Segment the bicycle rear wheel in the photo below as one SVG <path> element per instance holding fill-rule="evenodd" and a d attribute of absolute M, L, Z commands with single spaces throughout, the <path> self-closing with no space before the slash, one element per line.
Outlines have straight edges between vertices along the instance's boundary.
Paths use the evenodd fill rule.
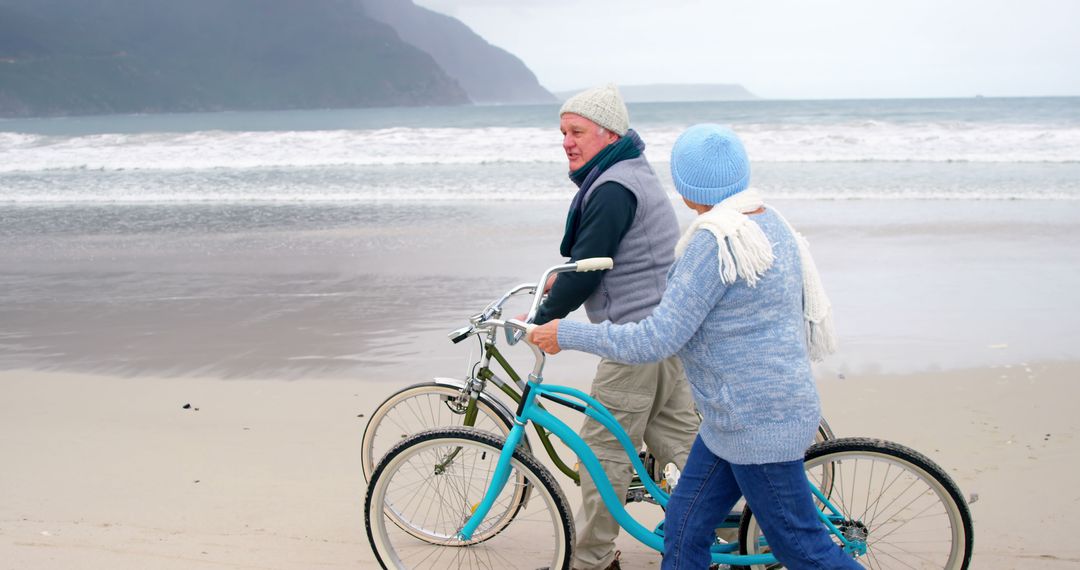
<path fill-rule="evenodd" d="M 466 407 L 469 401 L 460 388 L 432 382 L 410 386 L 392 395 L 379 405 L 371 415 L 364 432 L 361 449 L 362 467 L 365 481 L 369 480 L 378 461 L 391 447 L 410 436 L 428 429 L 464 425 Z M 483 399 L 476 399 L 477 414 L 473 427 L 506 436 L 512 427 L 512 420 Z"/>
<path fill-rule="evenodd" d="M 965 570 L 970 562 L 973 545 L 973 528 L 969 509 L 955 483 L 940 467 L 918 452 L 892 442 L 860 438 L 841 438 L 810 447 L 806 455 L 806 467 L 811 483 L 821 488 L 831 503 L 839 509 L 843 520 L 837 525 L 846 538 L 864 541 L 867 547 L 866 554 L 856 558 L 864 567 L 878 569 L 905 568 Z M 751 508 L 744 509 L 739 536 L 741 553 L 755 554 L 769 551 Z M 783 567 L 775 566 L 752 566 L 754 570 Z M 822 472 L 828 472 L 828 479 L 822 480 Z"/>
<path fill-rule="evenodd" d="M 820 443 L 836 439 L 836 437 L 830 426 L 824 417 L 822 417 L 819 422 L 818 430 L 815 435 L 815 443 Z"/>
<path fill-rule="evenodd" d="M 514 450 L 509 481 L 470 541 L 461 540 L 457 535 L 481 501 L 490 482 L 505 440 L 491 434 L 468 428 L 443 428 L 417 434 L 400 443 L 386 454 L 374 471 L 365 502 L 365 522 L 369 540 L 379 562 L 385 568 L 435 569 L 452 568 L 523 568 L 531 570 L 545 566 L 555 569 L 569 569 L 574 541 L 574 524 L 565 498 L 549 472 L 520 447 Z M 410 525 L 399 525 L 399 518 L 409 519 Z M 416 530 L 422 530 L 424 536 L 418 538 Z"/>

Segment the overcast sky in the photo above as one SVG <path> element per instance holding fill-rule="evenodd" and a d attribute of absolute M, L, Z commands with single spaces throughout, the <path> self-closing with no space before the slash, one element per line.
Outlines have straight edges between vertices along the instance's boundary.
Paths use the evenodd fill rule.
<path fill-rule="evenodd" d="M 609 81 L 625 84 L 668 83 L 736 83 L 765 98 L 837 98 L 1080 95 L 1080 0 L 575 0 L 414 0 L 418 4 L 458 18 L 490 42 L 520 57 L 548 90 L 570 90 Z"/>

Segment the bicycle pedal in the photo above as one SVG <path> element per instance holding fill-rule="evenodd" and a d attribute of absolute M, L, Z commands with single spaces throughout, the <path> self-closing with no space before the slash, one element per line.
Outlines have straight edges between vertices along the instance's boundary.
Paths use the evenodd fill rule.
<path fill-rule="evenodd" d="M 646 500 L 647 494 L 641 486 L 637 488 L 628 489 L 625 499 L 625 503 L 642 502 Z"/>

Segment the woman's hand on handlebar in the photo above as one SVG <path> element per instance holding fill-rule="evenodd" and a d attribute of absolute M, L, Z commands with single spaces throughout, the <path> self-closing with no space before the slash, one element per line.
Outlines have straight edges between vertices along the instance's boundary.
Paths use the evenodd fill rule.
<path fill-rule="evenodd" d="M 554 355 L 561 351 L 558 341 L 558 327 L 560 319 L 556 319 L 531 330 L 528 336 L 528 341 L 537 346 L 546 353 Z"/>

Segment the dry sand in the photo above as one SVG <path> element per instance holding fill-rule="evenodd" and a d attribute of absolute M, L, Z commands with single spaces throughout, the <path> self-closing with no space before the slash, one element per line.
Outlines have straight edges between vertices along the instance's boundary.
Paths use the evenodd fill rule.
<path fill-rule="evenodd" d="M 2 372 L 0 380 L 0 570 L 49 569 L 257 569 L 372 568 L 376 566 L 365 536 L 361 508 L 364 490 L 357 448 L 367 412 L 400 383 L 347 380 L 279 381 L 248 380 L 125 378 L 34 372 Z M 1071 515 L 1080 507 L 1080 489 L 1073 485 L 1079 449 L 1080 415 L 1076 414 L 1078 363 L 1017 364 L 1011 366 L 903 376 L 824 378 L 820 383 L 826 414 L 838 435 L 875 436 L 894 440 L 923 451 L 946 468 L 966 494 L 979 494 L 973 506 L 976 548 L 973 569 L 1080 567 L 1080 549 L 1072 539 Z M 656 568 L 658 557 L 623 536 L 620 543 L 626 568 Z"/>

